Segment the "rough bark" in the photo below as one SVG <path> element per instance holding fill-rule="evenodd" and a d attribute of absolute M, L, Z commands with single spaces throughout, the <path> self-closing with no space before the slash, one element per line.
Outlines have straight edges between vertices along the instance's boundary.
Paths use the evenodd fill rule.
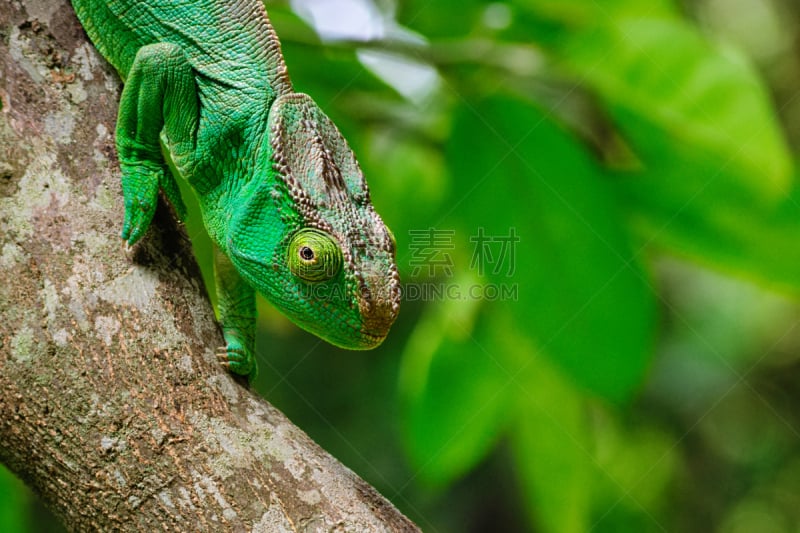
<path fill-rule="evenodd" d="M 30 484 L 71 530 L 290 531 L 405 531 L 417 528 L 376 491 L 316 445 L 277 410 L 232 379 L 215 362 L 214 350 L 223 343 L 186 238 L 163 208 L 144 242 L 127 253 L 118 236 L 123 210 L 113 136 L 120 80 L 89 44 L 68 3 L 62 0 L 1 0 L 0 5 L 0 361 L 0 460 Z"/>

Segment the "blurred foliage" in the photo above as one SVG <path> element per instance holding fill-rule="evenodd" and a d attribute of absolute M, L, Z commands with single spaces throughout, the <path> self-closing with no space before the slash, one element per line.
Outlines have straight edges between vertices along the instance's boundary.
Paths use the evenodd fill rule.
<path fill-rule="evenodd" d="M 366 353 L 342 352 L 302 332 L 260 301 L 260 391 L 318 442 L 378 488 L 426 531 L 638 532 L 643 531 L 794 531 L 800 520 L 800 330 L 800 198 L 793 159 L 800 137 L 800 63 L 797 52 L 799 7 L 790 0 L 511 0 L 503 3 L 474 0 L 340 0 L 337 40 L 326 34 L 316 10 L 334 1 L 266 2 L 297 90 L 311 94 L 336 122 L 358 154 L 377 208 L 396 235 L 406 295 L 400 319 L 382 348 Z M 0 530 L 14 532 L 25 525 L 13 511 L 25 501 L 0 498 Z M 188 222 L 204 272 L 210 272 L 210 247 L 196 218 Z"/>
<path fill-rule="evenodd" d="M 31 521 L 27 513 L 30 504 L 31 496 L 19 480 L 14 477 L 6 468 L 0 468 L 0 501 L 0 529 L 11 532 L 22 531 L 26 531 L 30 526 Z"/>
<path fill-rule="evenodd" d="M 778 2 L 700 2 L 680 5 L 669 1 L 518 0 L 509 2 L 376 2 L 387 37 L 381 42 L 337 42 L 307 34 L 292 15 L 272 10 L 279 31 L 283 23 L 284 49 L 300 88 L 317 96 L 357 150 L 377 207 L 397 235 L 407 296 L 400 322 L 383 347 L 372 354 L 343 354 L 310 340 L 298 346 L 279 316 L 263 324 L 272 372 L 262 390 L 322 443 L 378 487 L 427 531 L 525 530 L 550 531 L 716 531 L 791 530 L 800 487 L 786 471 L 797 463 L 800 439 L 791 400 L 797 393 L 797 306 L 792 299 L 799 293 L 800 205 L 790 142 L 797 138 L 790 114 L 800 78 L 792 54 L 793 27 L 778 24 L 792 6 Z M 377 50 L 438 74 L 426 98 L 404 98 L 403 82 L 363 59 L 363 52 Z M 502 242 L 512 236 L 520 238 L 511 256 Z M 516 288 L 508 298 L 486 288 Z M 750 12 L 767 27 L 747 26 Z M 398 465 L 399 444 L 408 463 Z"/>

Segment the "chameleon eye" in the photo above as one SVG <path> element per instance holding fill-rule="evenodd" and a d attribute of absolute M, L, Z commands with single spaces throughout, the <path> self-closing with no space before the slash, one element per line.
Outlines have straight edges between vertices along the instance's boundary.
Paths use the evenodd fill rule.
<path fill-rule="evenodd" d="M 338 245 L 332 237 L 326 233 L 316 229 L 301 229 L 293 236 L 288 246 L 288 267 L 293 274 L 306 281 L 313 282 L 324 281 L 332 278 L 338 273 L 342 266 L 342 254 Z"/>
<path fill-rule="evenodd" d="M 299 254 L 301 260 L 306 261 L 311 261 L 316 257 L 312 249 L 306 246 L 300 247 Z"/>

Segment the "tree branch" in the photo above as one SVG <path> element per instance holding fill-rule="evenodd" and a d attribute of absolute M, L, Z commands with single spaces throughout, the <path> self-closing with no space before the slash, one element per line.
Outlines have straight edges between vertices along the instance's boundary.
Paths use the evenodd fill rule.
<path fill-rule="evenodd" d="M 118 236 L 123 210 L 113 136 L 120 81 L 89 44 L 68 3 L 24 0 L 0 3 L 0 365 L 0 460 L 28 482 L 71 530 L 414 531 L 418 529 L 375 490 L 317 446 L 277 410 L 236 382 L 215 363 L 214 348 L 223 344 L 187 240 L 162 209 L 144 242 L 127 255 Z"/>

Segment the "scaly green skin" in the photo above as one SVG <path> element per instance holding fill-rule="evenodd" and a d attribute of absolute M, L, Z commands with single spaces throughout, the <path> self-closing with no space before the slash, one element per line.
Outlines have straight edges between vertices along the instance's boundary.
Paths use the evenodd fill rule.
<path fill-rule="evenodd" d="M 160 188 L 183 217 L 186 211 L 174 178 L 162 158 L 161 143 L 167 148 L 181 176 L 189 182 L 199 199 L 205 226 L 216 245 L 215 264 L 220 317 L 226 342 L 220 357 L 232 372 L 252 376 L 256 369 L 253 353 L 255 321 L 254 289 L 300 326 L 341 347 L 366 350 L 381 343 L 398 313 L 400 293 L 393 237 L 371 206 L 368 189 L 351 149 L 331 121 L 308 96 L 293 92 L 276 36 L 260 0 L 199 0 L 180 4 L 173 1 L 72 0 L 79 18 L 100 52 L 115 66 L 125 82 L 116 131 L 125 203 L 122 237 L 131 245 L 141 238 L 150 224 Z"/>

